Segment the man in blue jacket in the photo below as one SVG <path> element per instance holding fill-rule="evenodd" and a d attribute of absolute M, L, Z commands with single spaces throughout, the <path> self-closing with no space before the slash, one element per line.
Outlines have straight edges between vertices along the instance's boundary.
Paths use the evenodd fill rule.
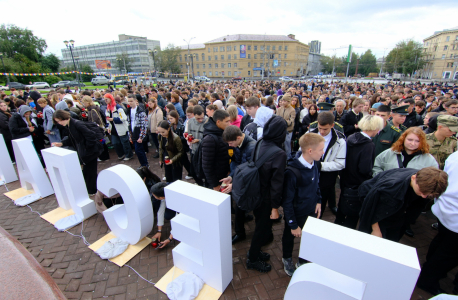
<path fill-rule="evenodd" d="M 302 155 L 298 158 L 290 160 L 286 169 L 283 187 L 283 208 L 285 216 L 285 225 L 282 240 L 283 256 L 282 260 L 286 274 L 292 276 L 296 268 L 308 261 L 301 258 L 295 266 L 292 260 L 292 254 L 295 237 L 301 237 L 303 227 L 308 217 L 310 216 L 319 218 L 321 213 L 321 197 L 319 185 L 319 178 L 320 174 L 319 165 L 319 161 L 324 153 L 325 140 L 321 135 L 314 133 L 306 133 L 300 138 L 299 143 L 302 150 Z"/>

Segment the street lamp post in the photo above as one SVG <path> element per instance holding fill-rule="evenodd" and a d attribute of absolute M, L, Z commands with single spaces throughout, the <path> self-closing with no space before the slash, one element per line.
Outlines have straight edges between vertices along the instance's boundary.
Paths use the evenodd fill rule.
<path fill-rule="evenodd" d="M 194 75 L 194 71 L 193 60 L 196 56 L 197 58 L 197 54 L 188 54 L 188 58 L 192 59 L 191 60 L 191 64 L 192 76 L 193 80 L 195 76 Z M 189 72 L 188 73 L 189 75 Z"/>
<path fill-rule="evenodd" d="M 66 46 L 66 47 L 70 49 L 71 54 L 74 67 L 75 71 L 77 69 L 75 61 L 73 54 L 72 48 L 76 47 L 74 45 L 75 41 L 74 40 L 70 40 L 70 41 L 65 40 L 64 43 Z M 77 72 L 76 77 L 76 79 L 79 85 L 80 82 L 79 77 Z"/>
<path fill-rule="evenodd" d="M 74 56 L 74 58 L 76 62 L 77 67 L 77 71 L 79 72 L 80 81 L 82 82 L 81 68 L 80 67 L 79 60 L 79 56 Z"/>
<path fill-rule="evenodd" d="M 188 58 L 190 54 L 190 47 L 189 49 L 190 42 L 196 37 L 193 37 L 188 40 L 190 41 L 186 41 L 184 38 L 183 40 L 187 43 L 188 47 Z M 188 76 L 188 81 L 189 79 L 190 72 L 189 67 L 189 63 L 187 64 Z"/>
<path fill-rule="evenodd" d="M 0 52 L 0 58 L 2 62 L 3 68 L 3 72 L 6 73 L 5 64 L 4 66 L 3 57 L 3 53 Z M 7 83 L 8 86 L 9 84 L 9 77 L 10 76 L 6 75 Z"/>

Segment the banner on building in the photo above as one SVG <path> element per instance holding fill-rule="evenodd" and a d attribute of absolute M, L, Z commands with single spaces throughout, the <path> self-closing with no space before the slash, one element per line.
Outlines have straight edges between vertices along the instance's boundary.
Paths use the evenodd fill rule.
<path fill-rule="evenodd" d="M 273 60 L 273 67 L 278 67 L 278 60 Z"/>
<path fill-rule="evenodd" d="M 240 45 L 240 58 L 246 58 L 246 45 Z"/>
<path fill-rule="evenodd" d="M 111 69 L 111 61 L 109 60 L 95 60 L 96 68 L 99 69 Z"/>

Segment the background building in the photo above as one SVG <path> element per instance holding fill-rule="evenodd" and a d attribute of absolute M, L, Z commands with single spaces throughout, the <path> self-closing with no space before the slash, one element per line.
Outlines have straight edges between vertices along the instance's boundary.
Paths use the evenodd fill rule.
<path fill-rule="evenodd" d="M 202 76 L 228 78 L 237 77 L 259 78 L 260 77 L 299 76 L 305 73 L 309 51 L 309 46 L 295 39 L 295 36 L 291 34 L 287 36 L 281 35 L 260 35 L 238 34 L 236 35 L 228 35 L 215 39 L 203 44 L 191 44 L 188 51 L 188 45 L 181 46 L 181 52 L 178 58 L 181 73 L 187 73 L 189 64 L 190 76 Z M 188 57 L 189 52 L 192 58 Z"/>
<path fill-rule="evenodd" d="M 313 40 L 315 41 L 312 41 L 308 44 L 310 48 L 310 53 L 314 53 L 319 54 L 321 53 L 321 42 L 317 40 Z"/>
<path fill-rule="evenodd" d="M 153 69 L 153 61 L 151 56 L 148 52 L 149 49 L 153 50 L 157 47 L 160 47 L 160 42 L 155 40 L 151 40 L 144 37 L 133 36 L 122 34 L 119 37 L 119 41 L 115 41 L 89 45 L 79 46 L 77 43 L 72 50 L 74 56 L 78 58 L 79 65 L 89 65 L 95 72 L 118 73 L 125 73 L 124 68 L 116 68 L 116 59 L 118 54 L 123 57 L 127 57 L 133 61 L 130 64 L 131 68 L 130 72 L 147 72 Z M 62 49 L 63 63 L 62 67 L 73 67 L 73 62 L 69 48 Z"/>
<path fill-rule="evenodd" d="M 309 42 L 310 52 L 308 58 L 306 70 L 306 75 L 317 75 L 321 72 L 323 68 L 321 62 L 321 42 L 317 40 L 316 40 Z"/>
<path fill-rule="evenodd" d="M 458 62 L 458 27 L 449 29 L 445 29 L 441 31 L 437 31 L 431 36 L 425 39 L 424 40 L 424 60 L 427 62 L 423 68 L 421 76 L 424 78 L 437 79 L 453 79 L 458 80 L 458 75 L 456 65 Z"/>

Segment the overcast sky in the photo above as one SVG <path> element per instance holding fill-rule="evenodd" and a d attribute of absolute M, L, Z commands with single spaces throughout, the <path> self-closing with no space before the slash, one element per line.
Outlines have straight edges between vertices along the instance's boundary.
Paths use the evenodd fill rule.
<path fill-rule="evenodd" d="M 335 52 L 339 57 L 345 55 L 349 44 L 355 46 L 354 52 L 361 53 L 370 48 L 377 57 L 382 57 L 386 48 L 385 55 L 402 39 L 413 39 L 420 42 L 437 31 L 458 26 L 458 7 L 456 0 L 388 0 L 380 1 L 354 0 L 340 1 L 336 0 L 260 1 L 181 1 L 147 1 L 143 0 L 131 1 L 91 1 L 83 0 L 70 2 L 60 1 L 0 0 L 2 11 L 1 23 L 12 24 L 32 30 L 36 36 L 45 39 L 48 45 L 47 53 L 53 53 L 60 57 L 64 40 L 74 39 L 77 46 L 118 40 L 118 34 L 137 35 L 160 41 L 163 49 L 169 44 L 184 45 L 183 39 L 196 38 L 190 43 L 203 43 L 227 34 L 273 34 L 280 35 L 295 34 L 297 39 L 306 44 L 312 40 L 322 41 L 322 53 L 329 55 Z"/>

